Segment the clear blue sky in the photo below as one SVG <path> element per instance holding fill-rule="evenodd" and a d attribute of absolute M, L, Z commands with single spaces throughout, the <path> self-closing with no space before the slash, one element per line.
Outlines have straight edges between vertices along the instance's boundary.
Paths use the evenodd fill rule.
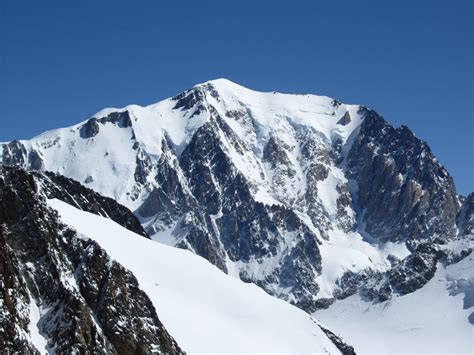
<path fill-rule="evenodd" d="M 104 107 L 120 107 L 130 103 L 145 105 L 158 101 L 206 80 L 223 77 L 256 90 L 319 94 L 338 98 L 345 102 L 365 104 L 375 109 L 394 125 L 405 124 L 427 142 L 455 179 L 458 191 L 464 194 L 474 190 L 474 127 L 474 81 L 473 0 L 419 1 L 208 1 L 169 2 L 151 1 L 10 1 L 0 0 L 0 88 L 1 118 L 0 141 L 29 138 L 45 130 L 77 123 Z"/>

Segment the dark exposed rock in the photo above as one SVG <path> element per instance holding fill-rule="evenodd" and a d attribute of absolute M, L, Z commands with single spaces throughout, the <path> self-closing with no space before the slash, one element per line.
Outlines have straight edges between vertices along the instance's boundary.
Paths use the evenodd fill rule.
<path fill-rule="evenodd" d="M 339 299 L 343 299 L 352 295 L 356 294 L 362 286 L 366 284 L 369 279 L 379 279 L 374 271 L 369 269 L 356 273 L 349 271 L 345 272 L 341 278 L 335 283 L 339 288 L 335 290 L 334 294 L 335 298 Z"/>
<path fill-rule="evenodd" d="M 386 301 L 395 293 L 402 295 L 411 293 L 423 287 L 434 275 L 436 271 L 439 258 L 439 254 L 435 248 L 427 243 L 420 243 L 417 247 L 415 251 L 391 269 L 384 273 L 378 274 L 363 285 L 361 289 L 361 294 L 371 300 Z"/>
<path fill-rule="evenodd" d="M 84 180 L 84 184 L 88 184 L 94 181 L 94 178 L 91 176 L 89 176 Z"/>
<path fill-rule="evenodd" d="M 79 131 L 80 135 L 81 138 L 86 139 L 91 138 L 95 136 L 99 133 L 100 128 L 99 127 L 98 120 L 95 118 L 91 118 L 83 125 L 81 127 Z"/>
<path fill-rule="evenodd" d="M 337 210 L 336 223 L 343 231 L 348 232 L 355 230 L 357 224 L 355 219 L 353 215 L 351 214 L 352 210 L 352 197 L 349 191 L 347 184 L 339 185 L 336 188 L 339 195 L 336 201 L 337 206 Z"/>
<path fill-rule="evenodd" d="M 155 167 L 145 158 L 140 164 L 137 164 L 137 169 L 135 175 L 140 174 L 143 178 L 140 183 L 145 184 L 147 175 L 153 168 L 155 176 L 154 178 L 158 186 L 154 186 L 143 203 L 136 212 L 140 217 L 149 217 L 154 216 L 165 226 L 169 225 L 184 213 L 195 206 L 195 202 L 184 190 L 182 178 L 178 175 L 179 169 L 179 162 L 174 152 L 170 148 L 167 140 L 164 138 L 161 145 L 163 154 L 159 159 Z M 156 232 L 156 230 L 152 230 L 149 232 Z"/>
<path fill-rule="evenodd" d="M 349 111 L 346 111 L 344 115 L 338 122 L 338 124 L 342 125 L 346 125 L 350 123 L 351 121 L 351 119 Z"/>
<path fill-rule="evenodd" d="M 2 163 L 6 165 L 16 165 L 23 166 L 27 161 L 27 151 L 23 144 L 16 140 L 14 140 L 8 143 L 7 143 L 2 146 L 3 154 L 2 159 Z"/>
<path fill-rule="evenodd" d="M 405 128 L 395 129 L 387 124 L 373 111 L 362 109 L 366 117 L 360 131 L 354 138 L 354 143 L 347 160 L 347 176 L 363 186 L 356 195 L 346 183 L 338 186 L 336 224 L 345 232 L 353 231 L 357 224 L 352 208 L 355 203 L 361 207 L 359 215 L 367 220 L 367 231 L 380 240 L 426 239 L 441 232 L 448 237 L 453 235 L 453 215 L 457 210 L 457 200 L 451 178 L 437 162 L 426 145 Z M 282 206 L 271 210 L 253 201 L 251 186 L 229 158 L 221 141 L 226 136 L 226 144 L 233 144 L 237 152 L 248 149 L 210 106 L 211 120 L 198 129 L 180 158 L 180 165 L 200 209 L 199 218 L 193 213 L 193 227 L 186 224 L 184 236 L 179 245 L 200 254 L 226 272 L 225 258 L 246 263 L 252 260 L 262 260 L 267 256 L 274 256 L 279 251 L 281 240 L 272 236 L 294 232 L 295 227 L 290 221 L 296 219 Z M 316 236 L 300 230 L 293 251 L 284 257 L 276 270 L 262 279 L 257 278 L 248 270 L 240 270 L 240 279 L 256 283 L 273 295 L 286 298 L 275 289 L 275 285 L 289 289 L 298 306 L 310 312 L 325 304 L 314 299 L 319 289 L 313 278 L 322 270 Z M 367 270 L 361 273 L 344 275 L 334 296 L 342 298 L 360 291 L 372 299 L 387 299 L 395 292 L 401 294 L 420 287 L 433 275 L 438 254 L 416 252 L 412 257 L 404 261 L 391 260 L 394 270 L 387 283 L 383 283 L 384 274 Z M 307 212 L 323 238 L 331 227 L 328 217 L 321 213 L 322 208 L 318 199 L 317 183 L 327 178 L 331 163 L 341 164 L 345 158 L 341 141 L 335 140 L 330 148 L 316 132 L 306 131 L 298 136 L 301 153 L 307 163 L 305 167 Z M 292 179 L 296 174 L 288 155 L 293 148 L 275 136 L 271 136 L 263 151 L 263 160 L 269 163 L 278 179 Z M 181 96 L 181 106 L 188 110 L 200 105 L 202 91 L 196 90 Z M 236 110 L 225 113 L 228 117 L 238 120 L 251 119 L 251 114 Z M 412 181 L 403 188 L 396 184 L 399 174 L 408 175 Z M 387 197 L 399 200 L 396 208 L 385 202 Z M 423 224 L 429 217 L 434 223 L 426 229 Z M 392 160 L 397 169 L 383 167 Z M 409 269 L 415 264 L 419 268 L 412 274 Z M 428 172 L 420 172 L 421 167 L 428 167 Z M 419 191 L 418 183 L 422 186 L 423 196 Z M 438 209 L 431 204 L 441 202 Z M 407 278 L 403 283 L 399 274 Z M 351 119 L 347 113 L 346 124 Z"/>
<path fill-rule="evenodd" d="M 209 217 L 203 212 L 199 213 L 189 213 L 185 215 L 185 218 L 181 219 L 178 228 L 185 237 L 176 246 L 183 249 L 188 249 L 205 258 L 214 265 L 223 271 L 228 272 L 225 260 L 225 252 L 221 249 L 216 232 L 212 229 L 207 229 L 208 225 L 212 223 Z"/>
<path fill-rule="evenodd" d="M 326 309 L 333 304 L 336 300 L 335 298 L 319 298 L 313 302 L 313 309 L 316 310 L 322 309 Z"/>
<path fill-rule="evenodd" d="M 282 259 L 281 263 L 274 273 L 263 280 L 256 279 L 252 273 L 242 270 L 240 276 L 242 280 L 256 283 L 272 294 L 275 294 L 275 286 L 282 285 L 298 295 L 299 305 L 312 305 L 314 295 L 319 290 L 314 278 L 320 271 L 320 256 L 316 237 L 300 220 L 294 212 L 281 206 L 270 207 L 255 201 L 251 192 L 251 186 L 246 179 L 235 167 L 223 149 L 224 145 L 220 141 L 222 132 L 227 138 L 227 142 L 233 145 L 238 153 L 244 144 L 215 112 L 214 118 L 199 128 L 180 157 L 180 164 L 197 205 L 187 217 L 183 218 L 177 228 L 185 237 L 177 246 L 190 249 L 209 260 L 226 272 L 226 257 L 233 261 L 263 260 L 276 255 L 278 251 L 285 248 L 280 237 L 281 233 L 292 233 L 298 241 L 292 251 Z M 281 293 L 280 297 L 288 297 Z M 193 222 L 183 222 L 189 219 Z"/>
<path fill-rule="evenodd" d="M 27 332 L 29 322 L 28 311 L 28 304 L 31 302 L 26 284 L 24 280 L 20 275 L 20 266 L 18 260 L 13 252 L 7 244 L 5 238 L 5 226 L 1 223 L 0 228 L 0 291 L 2 303 L 0 322 L 0 349 L 4 352 L 18 353 L 25 352 L 33 354 L 39 354 L 38 350 L 28 341 Z"/>
<path fill-rule="evenodd" d="M 447 239 L 455 235 L 455 218 L 458 208 L 457 196 L 452 178 L 434 157 L 426 143 L 415 137 L 411 131 L 404 126 L 394 129 L 373 111 L 366 109 L 366 116 L 359 133 L 352 146 L 347 161 L 347 176 L 357 182 L 358 189 L 356 201 L 366 227 L 366 231 L 381 241 L 394 241 L 410 239 L 421 239 L 436 235 L 444 235 Z"/>
<path fill-rule="evenodd" d="M 337 109 L 342 103 L 339 99 L 333 99 L 331 103 L 331 105 Z"/>
<path fill-rule="evenodd" d="M 288 156 L 287 151 L 291 150 L 291 147 L 275 136 L 272 136 L 268 142 L 265 146 L 263 154 L 263 159 L 271 164 L 271 165 L 274 170 L 278 166 L 287 167 L 287 174 L 294 177 L 295 171 L 291 167 L 291 163 Z"/>
<path fill-rule="evenodd" d="M 403 260 L 395 267 L 388 272 L 388 282 L 394 291 L 402 295 L 413 292 L 426 284 L 435 274 L 439 257 L 436 249 L 431 245 L 427 243 L 424 243 L 417 246 L 416 250 L 410 255 Z"/>
<path fill-rule="evenodd" d="M 321 329 L 344 355 L 355 355 L 356 353 L 353 347 L 344 342 L 344 340 L 328 329 L 319 324 L 319 326 Z"/>
<path fill-rule="evenodd" d="M 81 293 L 90 307 L 95 310 L 100 324 L 105 324 L 103 328 L 104 334 L 114 346 L 119 354 L 145 353 L 167 349 L 179 353 L 179 348 L 170 336 L 164 332 L 154 331 L 156 325 L 163 329 L 162 325 L 157 316 L 154 306 L 144 292 L 139 288 L 137 280 L 133 274 L 114 261 L 110 260 L 102 249 L 98 248 L 96 244 L 92 244 L 85 249 L 80 260 L 75 273 Z M 130 300 L 133 300 L 133 313 L 127 312 L 130 307 Z M 135 314 L 135 309 L 140 310 L 140 314 Z M 135 334 L 131 338 L 130 334 Z M 155 345 L 160 343 L 160 347 Z"/>
<path fill-rule="evenodd" d="M 220 207 L 219 198 L 226 193 L 247 198 L 250 197 L 244 178 L 235 170 L 232 163 L 229 158 L 225 153 L 217 130 L 225 124 L 220 119 L 212 119 L 198 129 L 190 142 L 180 157 L 179 162 L 182 169 L 188 180 L 193 195 L 206 210 L 210 214 L 218 214 Z M 229 207 L 236 206 L 241 203 L 241 199 L 234 199 Z"/>
<path fill-rule="evenodd" d="M 308 213 L 314 225 L 319 231 L 324 238 L 328 238 L 327 233 L 332 227 L 324 212 L 318 197 L 318 190 L 317 183 L 324 180 L 329 176 L 329 167 L 331 163 L 331 158 L 327 148 L 318 133 L 310 131 L 301 133 L 299 137 L 301 148 L 301 154 L 307 163 L 305 168 L 306 186 L 305 200 L 308 207 Z"/>
<path fill-rule="evenodd" d="M 148 156 L 147 157 L 140 148 L 138 142 L 136 142 L 135 146 L 134 144 L 134 149 L 138 150 L 138 153 L 136 157 L 136 166 L 134 174 L 135 181 L 141 185 L 145 185 L 147 181 L 147 178 L 149 174 L 152 169 L 152 164 Z"/>
<path fill-rule="evenodd" d="M 176 103 L 173 109 L 177 109 L 188 110 L 194 107 L 197 103 L 202 101 L 204 97 L 204 94 L 200 87 L 196 87 L 186 91 L 172 98 Z"/>
<path fill-rule="evenodd" d="M 30 168 L 34 170 L 41 170 L 44 168 L 44 164 L 42 159 L 38 153 L 34 150 L 33 150 L 28 154 L 29 164 Z"/>
<path fill-rule="evenodd" d="M 4 352 L 36 353 L 45 349 L 36 349 L 27 340 L 29 336 L 29 303 L 34 302 L 43 312 L 37 327 L 48 342 L 48 347 L 58 353 L 95 353 L 102 354 L 135 353 L 139 354 L 154 353 L 173 354 L 182 352 L 158 319 L 155 309 L 145 293 L 140 288 L 133 274 L 111 259 L 97 243 L 77 236 L 76 232 L 62 225 L 55 211 L 48 207 L 35 181 L 35 176 L 18 168 L 0 166 L 0 267 L 2 287 L 1 296 L 2 314 L 0 332 L 0 343 Z"/>
<path fill-rule="evenodd" d="M 428 243 L 419 243 L 411 254 L 401 261 L 394 262 L 391 269 L 385 272 L 376 272 L 369 269 L 356 273 L 349 271 L 344 274 L 337 282 L 338 288 L 335 293 L 335 298 L 342 299 L 348 297 L 358 292 L 368 300 L 385 301 L 391 298 L 394 293 L 401 295 L 409 294 L 423 287 L 434 275 L 441 255 L 437 248 Z"/>
<path fill-rule="evenodd" d="M 123 128 L 132 127 L 132 122 L 129 111 L 124 111 L 120 112 L 113 112 L 106 116 L 96 120 L 102 124 L 109 123 L 116 124 L 120 127 Z"/>
<path fill-rule="evenodd" d="M 273 171 L 272 183 L 278 196 L 287 196 L 286 202 L 287 206 L 293 204 L 296 200 L 292 197 L 287 197 L 296 176 L 296 169 L 289 157 L 294 148 L 283 141 L 276 136 L 272 136 L 264 147 L 263 154 L 263 161 L 269 163 L 271 168 Z"/>
<path fill-rule="evenodd" d="M 102 196 L 90 189 L 85 187 L 76 181 L 72 179 L 50 172 L 36 172 L 32 174 L 39 182 L 45 195 L 49 198 L 56 198 L 82 210 L 97 214 L 111 219 L 126 228 L 138 234 L 148 238 L 148 234 L 144 230 L 137 218 L 125 207 L 121 205 L 114 200 L 110 198 Z"/>
<path fill-rule="evenodd" d="M 456 220 L 460 235 L 462 236 L 472 234 L 474 234 L 474 193 L 470 193 L 462 202 L 462 205 L 457 215 Z"/>
<path fill-rule="evenodd" d="M 211 83 L 208 83 L 203 85 L 204 89 L 214 98 L 219 102 L 220 100 L 218 91 L 215 88 Z"/>
<path fill-rule="evenodd" d="M 80 127 L 79 132 L 81 138 L 86 139 L 95 137 L 99 132 L 100 128 L 99 123 L 103 125 L 107 123 L 115 124 L 122 128 L 132 127 L 132 123 L 129 111 L 124 111 L 122 112 L 113 112 L 104 117 L 98 118 L 94 117 L 88 120 L 85 124 Z"/>

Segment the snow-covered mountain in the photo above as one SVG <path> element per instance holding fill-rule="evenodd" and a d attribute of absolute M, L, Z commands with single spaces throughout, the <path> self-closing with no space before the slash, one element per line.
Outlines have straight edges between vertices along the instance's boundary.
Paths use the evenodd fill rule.
<path fill-rule="evenodd" d="M 440 262 L 445 263 L 454 257 L 441 251 L 443 243 L 465 237 L 465 223 L 470 224 L 467 202 L 457 196 L 453 180 L 432 154 L 426 143 L 416 138 L 407 127 L 394 128 L 373 110 L 357 105 L 347 105 L 329 97 L 255 92 L 223 79 L 198 85 L 174 97 L 146 107 L 133 105 L 120 109 L 107 109 L 74 126 L 47 132 L 28 141 L 14 141 L 1 145 L 0 162 L 40 170 L 50 170 L 74 179 L 102 194 L 118 201 L 132 210 L 152 239 L 193 251 L 229 274 L 260 286 L 269 293 L 311 312 L 358 292 L 373 300 L 387 300 L 393 296 L 411 293 L 426 284 L 435 274 Z M 469 247 L 459 255 L 471 252 Z"/>
<path fill-rule="evenodd" d="M 353 349 L 305 312 L 283 301 L 272 297 L 255 285 L 245 283 L 224 273 L 193 253 L 157 243 L 132 231 L 136 228 L 133 215 L 113 200 L 105 199 L 71 180 L 53 174 L 29 173 L 17 167 L 0 167 L 0 270 L 2 277 L 0 331 L 0 348 L 3 353 L 46 353 L 145 354 L 155 353 L 166 354 L 197 353 L 312 353 L 339 354 Z"/>

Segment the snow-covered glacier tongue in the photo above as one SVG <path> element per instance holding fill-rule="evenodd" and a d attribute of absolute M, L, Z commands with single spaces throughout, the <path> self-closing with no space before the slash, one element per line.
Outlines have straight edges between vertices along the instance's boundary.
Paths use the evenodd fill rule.
<path fill-rule="evenodd" d="M 228 274 L 258 285 L 271 294 L 312 312 L 355 294 L 379 302 L 417 291 L 431 280 L 441 265 L 464 258 L 471 250 L 469 244 L 456 253 L 443 247 L 448 243 L 466 240 L 466 223 L 467 200 L 457 196 L 452 178 L 436 159 L 427 145 L 405 127 L 394 128 L 373 110 L 363 106 L 351 105 L 323 96 L 255 92 L 224 79 L 218 79 L 198 85 L 176 96 L 145 107 L 131 105 L 121 109 L 107 109 L 72 127 L 50 131 L 27 141 L 14 141 L 2 144 L 0 158 L 4 164 L 17 164 L 31 169 L 50 170 L 72 178 L 102 194 L 115 199 L 132 210 L 153 240 L 194 251 Z"/>

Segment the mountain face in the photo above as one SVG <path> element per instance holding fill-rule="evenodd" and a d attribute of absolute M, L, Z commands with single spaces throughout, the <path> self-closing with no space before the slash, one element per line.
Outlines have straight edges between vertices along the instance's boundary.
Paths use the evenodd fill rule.
<path fill-rule="evenodd" d="M 0 305 L 0 348 L 3 353 L 22 353 L 167 354 L 184 354 L 180 346 L 193 353 L 274 353 L 278 351 L 296 353 L 354 354 L 354 349 L 302 310 L 268 295 L 255 285 L 249 285 L 225 274 L 200 257 L 187 251 L 157 243 L 143 236 L 132 213 L 111 199 L 104 198 L 74 181 L 51 173 L 29 172 L 17 167 L 2 166 L 0 170 Z M 179 347 L 174 339 L 179 339 Z"/>
<path fill-rule="evenodd" d="M 166 327 L 182 348 L 194 354 L 280 353 L 297 354 L 309 353 L 314 354 L 354 354 L 354 350 L 339 337 L 324 327 L 307 313 L 283 301 L 269 295 L 256 285 L 245 283 L 238 279 L 227 275 L 203 258 L 188 251 L 155 242 L 140 236 L 106 218 L 80 210 L 60 200 L 54 199 L 47 201 L 49 206 L 56 210 L 63 222 L 85 238 L 95 241 L 115 260 L 132 272 L 152 302 Z"/>
<path fill-rule="evenodd" d="M 105 109 L 86 121 L 74 126 L 47 132 L 28 141 L 14 141 L 2 144 L 0 158 L 1 163 L 39 170 L 49 170 L 76 180 L 99 193 L 116 200 L 132 210 L 149 236 L 155 240 L 189 250 L 205 258 L 225 272 L 258 285 L 269 293 L 311 312 L 359 292 L 374 300 L 386 300 L 394 295 L 410 293 L 426 284 L 435 274 L 438 263 L 461 258 L 471 252 L 469 247 L 455 255 L 448 255 L 442 245 L 472 233 L 472 197 L 462 201 L 458 198 L 452 178 L 436 159 L 426 143 L 416 138 L 407 127 L 394 128 L 374 111 L 363 106 L 347 105 L 327 97 L 254 92 L 223 79 L 198 85 L 174 97 L 146 107 L 133 105 L 120 109 Z M 141 229 L 131 220 L 136 232 Z"/>
<path fill-rule="evenodd" d="M 445 169 L 436 160 L 426 143 L 416 138 L 406 125 L 396 129 L 389 125 L 374 112 L 368 111 L 365 121 L 348 155 L 347 175 L 357 183 L 358 189 L 356 196 L 358 208 L 362 209 L 365 231 L 375 238 L 384 241 L 398 241 L 426 239 L 432 236 L 442 236 L 449 239 L 455 237 L 455 219 L 459 204 L 453 181 Z"/>
<path fill-rule="evenodd" d="M 68 352 L 109 354 L 128 353 L 147 353 L 178 354 L 183 353 L 159 320 L 155 308 L 146 293 L 141 289 L 135 276 L 112 258 L 94 241 L 83 237 L 62 223 L 57 213 L 46 204 L 47 196 L 67 195 L 66 200 L 73 199 L 88 201 L 90 209 L 101 206 L 93 201 L 98 195 L 84 189 L 85 195 L 76 195 L 74 190 L 79 184 L 51 174 L 29 173 L 17 167 L 0 167 L 0 259 L 2 315 L 0 319 L 0 346 L 4 353 L 42 353 L 46 350 L 56 353 Z M 122 218 L 124 227 L 130 228 L 130 221 L 135 221 L 132 214 L 112 200 L 106 200 L 100 211 L 109 208 Z M 132 230 L 139 227 L 132 224 Z"/>
<path fill-rule="evenodd" d="M 460 235 L 470 235 L 474 234 L 474 193 L 470 193 L 462 202 L 462 206 L 458 213 L 457 218 L 457 222 L 459 230 Z"/>

